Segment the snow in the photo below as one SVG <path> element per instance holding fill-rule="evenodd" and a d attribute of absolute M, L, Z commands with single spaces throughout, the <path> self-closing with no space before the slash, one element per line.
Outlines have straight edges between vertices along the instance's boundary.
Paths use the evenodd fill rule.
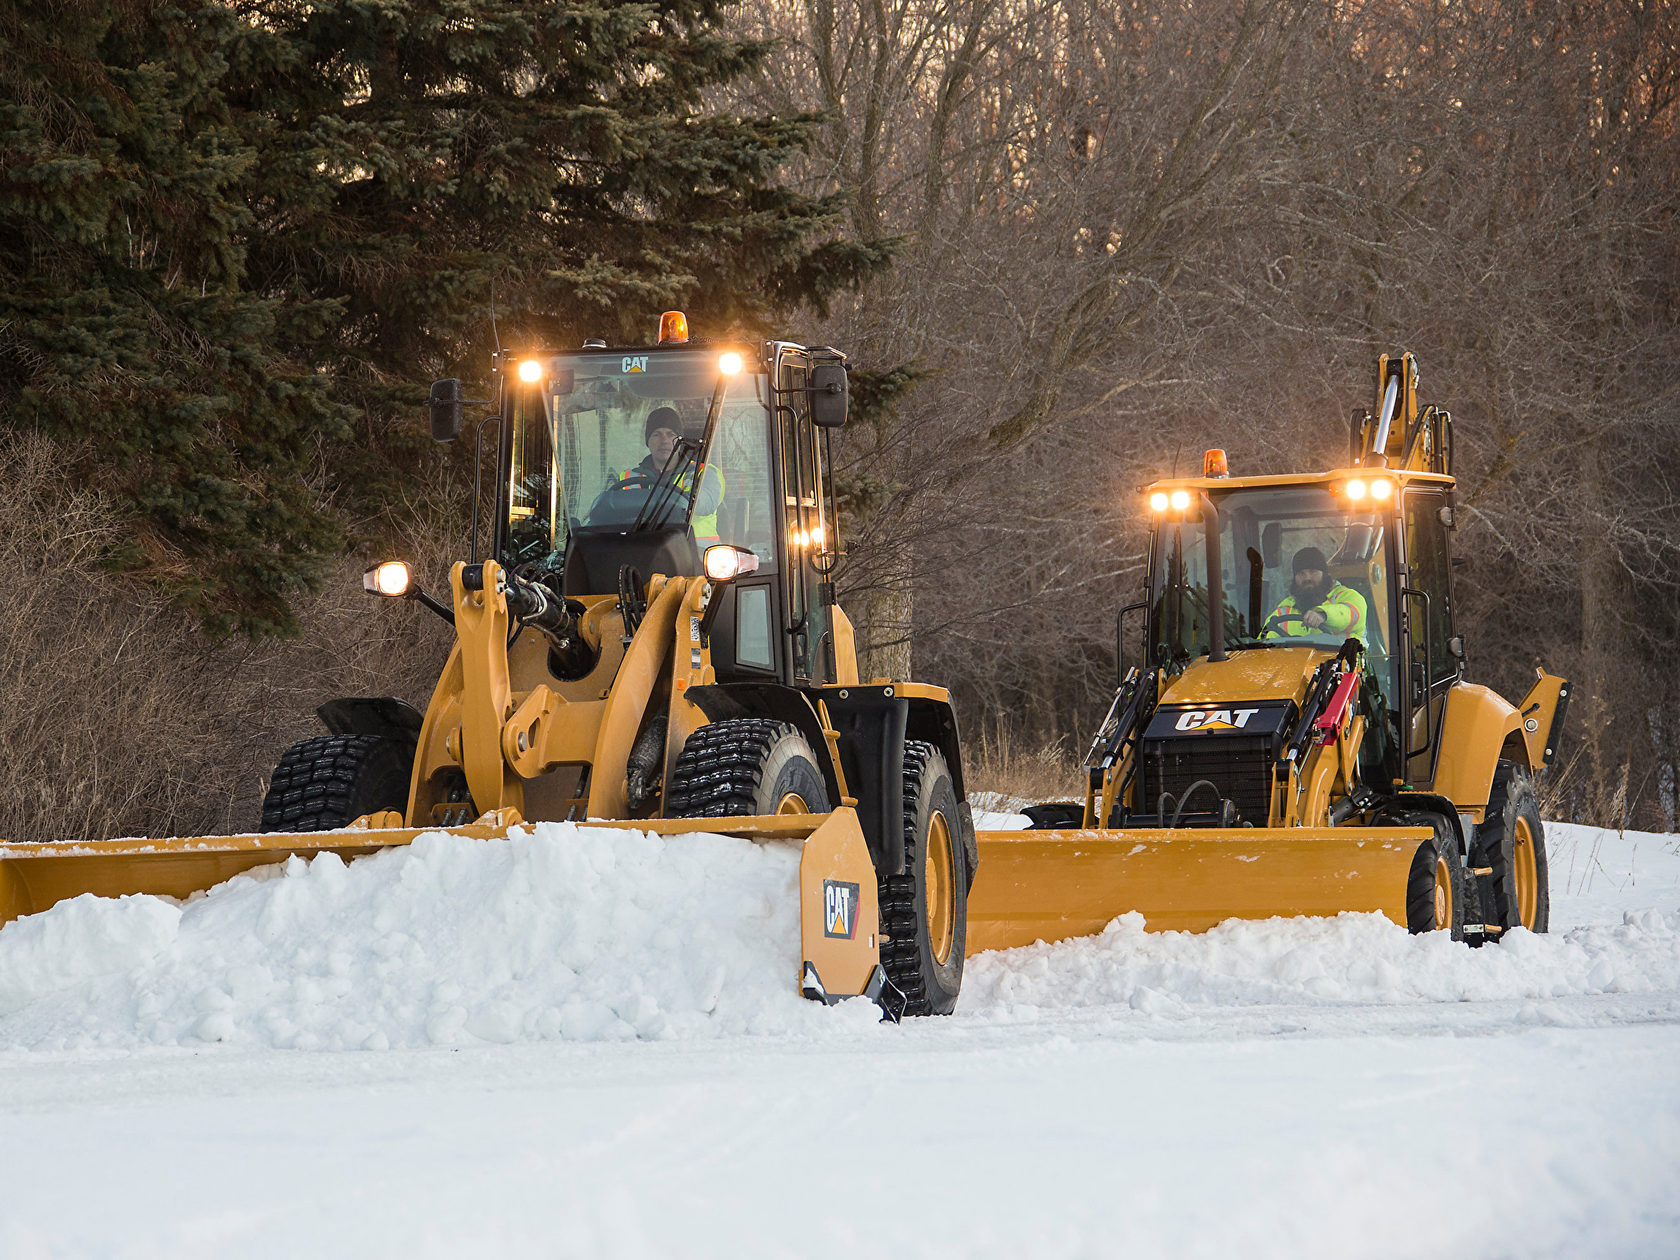
<path fill-rule="evenodd" d="M 241 875 L 180 909 L 150 896 L 103 902 L 87 895 L 0 930 L 0 1018 L 0 1045 L 42 1050 L 218 1043 L 245 1048 L 353 1050 L 558 1040 L 609 1041 L 781 1032 L 829 1025 L 821 1009 L 799 997 L 798 846 L 699 834 L 669 841 L 653 835 L 544 823 L 492 842 L 438 833 L 349 865 L 331 853 Z M 851 1023 L 868 1016 L 848 1008 Z"/>
<path fill-rule="evenodd" d="M 327 856 L 240 878 L 181 906 L 154 898 L 77 899 L 0 931 L 0 1257 L 853 1255 L 1206 1256 L 1307 1254 L 1680 1255 L 1680 839 L 1549 824 L 1554 931 L 1475 950 L 1365 916 L 1227 924 L 1205 935 L 1147 934 L 1131 915 L 1098 937 L 971 959 L 957 1016 L 881 1026 L 862 1001 L 827 1009 L 797 998 L 796 847 L 720 837 L 659 837 L 550 824 L 497 843 L 437 836 L 348 865 Z"/>

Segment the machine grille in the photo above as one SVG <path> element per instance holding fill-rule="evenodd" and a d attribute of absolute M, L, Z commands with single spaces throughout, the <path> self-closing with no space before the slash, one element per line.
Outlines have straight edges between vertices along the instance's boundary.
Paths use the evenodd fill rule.
<path fill-rule="evenodd" d="M 1139 793 L 1134 813 L 1153 815 L 1162 790 L 1174 798 L 1167 805 L 1167 823 L 1176 804 L 1191 785 L 1206 778 L 1216 786 L 1219 796 L 1233 801 L 1245 822 L 1255 826 L 1267 825 L 1270 810 L 1275 741 L 1271 736 L 1194 736 L 1144 741 L 1138 777 Z M 1185 820 L 1204 823 L 1218 806 L 1213 793 L 1203 786 L 1190 801 Z"/>

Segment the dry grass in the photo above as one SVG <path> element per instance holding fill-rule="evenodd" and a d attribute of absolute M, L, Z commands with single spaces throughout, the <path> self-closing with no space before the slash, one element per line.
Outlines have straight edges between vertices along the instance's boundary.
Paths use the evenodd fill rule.
<path fill-rule="evenodd" d="M 186 620 L 147 589 L 103 571 L 98 558 L 118 527 L 106 504 L 90 490 L 63 486 L 56 447 L 40 438 L 12 434 L 0 442 L 0 474 L 11 502 L 0 523 L 0 758 L 0 838 L 17 840 L 212 833 L 255 827 L 268 774 L 286 744 L 321 731 L 313 712 L 318 703 L 338 695 L 396 694 L 424 706 L 451 639 L 443 624 L 411 603 L 372 599 L 361 590 L 362 558 L 347 556 L 322 593 L 296 601 L 303 637 L 284 643 L 208 645 Z M 420 573 L 436 575 L 455 540 L 415 536 L 407 548 Z"/>
<path fill-rule="evenodd" d="M 965 781 L 975 809 L 998 810 L 1025 803 L 1083 798 L 1084 791 L 1080 753 L 1063 741 L 1029 750 L 1014 746 L 1006 726 L 1000 725 L 992 731 L 982 730 L 978 741 L 966 741 L 964 752 Z"/>

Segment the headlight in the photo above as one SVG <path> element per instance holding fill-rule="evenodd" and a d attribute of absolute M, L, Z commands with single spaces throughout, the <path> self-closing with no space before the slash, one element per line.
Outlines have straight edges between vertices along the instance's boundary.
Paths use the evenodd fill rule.
<path fill-rule="evenodd" d="M 1156 491 L 1151 494 L 1149 502 L 1152 509 L 1157 512 L 1165 512 L 1169 506 L 1169 495 L 1163 491 Z"/>
<path fill-rule="evenodd" d="M 1181 489 L 1170 492 L 1170 504 L 1173 509 L 1179 511 L 1185 510 L 1190 506 L 1191 496 L 1187 490 Z"/>
<path fill-rule="evenodd" d="M 1356 479 L 1346 483 L 1345 491 L 1349 500 L 1358 501 L 1365 499 L 1367 487 L 1364 481 Z"/>
<path fill-rule="evenodd" d="M 364 590 L 390 597 L 400 597 L 408 594 L 411 586 L 411 574 L 407 565 L 400 561 L 387 561 L 366 572 L 364 576 Z"/>
<path fill-rule="evenodd" d="M 519 363 L 518 372 L 520 379 L 525 382 L 535 382 L 541 379 L 543 372 L 542 364 L 539 360 L 529 359 Z"/>
<path fill-rule="evenodd" d="M 741 355 L 734 352 L 726 352 L 719 357 L 719 371 L 726 376 L 734 376 L 741 371 L 743 363 Z"/>
<path fill-rule="evenodd" d="M 1370 488 L 1373 499 L 1380 501 L 1386 501 L 1392 496 L 1394 487 L 1392 482 L 1387 480 L 1377 480 L 1372 483 Z"/>
<path fill-rule="evenodd" d="M 704 553 L 704 566 L 707 577 L 714 582 L 728 582 L 739 576 L 756 571 L 759 563 L 757 553 L 728 544 L 709 546 Z"/>

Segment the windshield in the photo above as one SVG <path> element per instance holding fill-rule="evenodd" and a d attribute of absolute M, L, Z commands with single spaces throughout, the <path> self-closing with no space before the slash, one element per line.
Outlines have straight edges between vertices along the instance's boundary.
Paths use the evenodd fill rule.
<path fill-rule="evenodd" d="M 720 379 L 717 350 L 655 349 L 632 354 L 579 352 L 546 357 L 543 379 L 535 383 L 509 382 L 513 391 L 511 471 L 506 505 L 510 564 L 559 567 L 568 539 L 578 533 L 619 533 L 684 525 L 700 549 L 721 541 L 746 547 L 758 554 L 761 570 L 774 569 L 773 498 L 770 492 L 770 416 L 765 375 L 746 370 Z M 700 450 L 709 410 L 721 379 L 726 383 L 709 452 L 701 468 Z"/>
<path fill-rule="evenodd" d="M 1339 647 L 1347 638 L 1358 638 L 1372 654 L 1387 653 L 1381 630 L 1387 620 L 1388 592 L 1384 543 L 1387 511 L 1353 511 L 1326 487 L 1298 486 L 1242 488 L 1210 495 L 1219 513 L 1225 645 L 1228 649 L 1279 646 Z M 1207 552 L 1202 521 L 1166 522 L 1156 528 L 1151 568 L 1150 619 L 1153 658 L 1160 663 L 1193 658 L 1209 651 Z"/>

